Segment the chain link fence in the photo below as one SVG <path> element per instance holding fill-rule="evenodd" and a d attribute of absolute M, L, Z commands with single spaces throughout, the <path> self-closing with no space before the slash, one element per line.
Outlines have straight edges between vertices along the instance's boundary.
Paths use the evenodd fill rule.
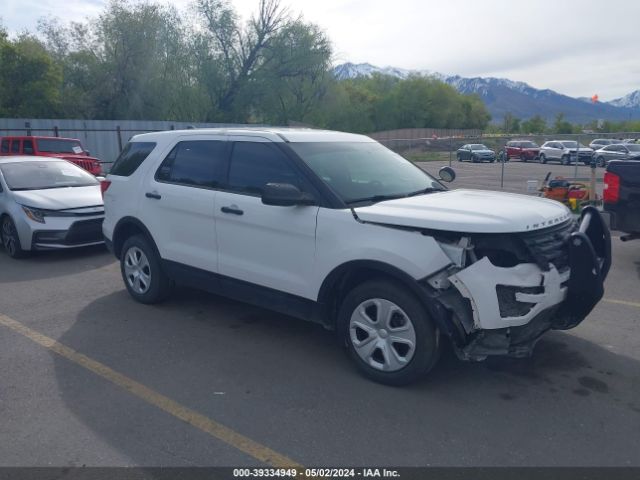
<path fill-rule="evenodd" d="M 512 158 L 506 162 L 500 161 L 507 142 L 520 140 L 533 142 L 539 146 L 548 141 L 557 140 L 573 140 L 587 147 L 595 139 L 610 139 L 618 141 L 640 138 L 640 132 L 618 132 L 614 133 L 549 134 L 539 135 L 468 135 L 441 137 L 414 138 L 410 139 L 402 138 L 380 140 L 384 145 L 419 165 L 436 176 L 439 168 L 446 165 L 453 167 L 458 177 L 452 184 L 452 188 L 473 188 L 510 191 L 517 193 L 537 194 L 548 173 L 550 178 L 562 177 L 573 181 L 590 182 L 592 173 L 590 165 L 574 162 L 567 166 L 554 162 L 542 164 L 537 160 L 522 161 L 518 158 Z M 460 148 L 468 144 L 482 144 L 495 152 L 496 158 L 495 162 L 472 163 L 464 158 L 460 162 L 458 153 Z M 596 168 L 596 192 L 601 195 L 604 169 Z"/>

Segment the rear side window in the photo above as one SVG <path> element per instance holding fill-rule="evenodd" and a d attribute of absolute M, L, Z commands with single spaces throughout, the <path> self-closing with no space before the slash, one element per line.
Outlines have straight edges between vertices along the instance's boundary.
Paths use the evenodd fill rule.
<path fill-rule="evenodd" d="M 226 160 L 227 142 L 215 140 L 180 141 L 172 150 L 162 163 L 157 172 L 155 177 L 157 181 L 199 187 L 213 188 L 220 183 L 224 175 L 224 169 Z"/>
<path fill-rule="evenodd" d="M 134 173 L 137 169 L 153 150 L 156 146 L 156 142 L 129 142 L 125 147 L 114 163 L 109 174 L 121 176 L 129 176 Z"/>
<path fill-rule="evenodd" d="M 229 185 L 232 189 L 252 194 L 260 194 L 267 183 L 287 183 L 301 188 L 300 178 L 281 151 L 274 144 L 263 142 L 235 142 L 233 149 L 229 171 Z"/>
<path fill-rule="evenodd" d="M 23 154 L 28 155 L 33 155 L 34 151 L 33 145 L 33 141 L 31 140 L 24 140 L 23 143 Z"/>
<path fill-rule="evenodd" d="M 0 153 L 9 153 L 9 140 L 7 139 L 3 139 L 0 146 Z"/>
<path fill-rule="evenodd" d="M 20 153 L 20 140 L 13 140 L 11 144 L 11 153 Z"/>

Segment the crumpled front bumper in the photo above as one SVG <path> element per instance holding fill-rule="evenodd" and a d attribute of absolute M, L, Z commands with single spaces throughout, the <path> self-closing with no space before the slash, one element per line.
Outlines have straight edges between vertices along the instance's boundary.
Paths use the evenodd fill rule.
<path fill-rule="evenodd" d="M 546 273 L 534 264 L 521 264 L 511 268 L 495 267 L 486 257 L 448 278 L 463 297 L 469 301 L 473 314 L 473 332 L 469 335 L 465 344 L 457 346 L 458 355 L 465 359 L 482 359 L 489 355 L 506 355 L 521 357 L 530 355 L 535 344 L 542 334 L 550 329 L 570 329 L 579 324 L 592 310 L 604 294 L 604 283 L 611 264 L 611 240 L 610 233 L 598 210 L 593 207 L 586 207 L 582 213 L 578 229 L 570 234 L 568 240 L 569 269 L 560 274 L 552 265 Z M 500 288 L 509 290 L 500 298 Z"/>

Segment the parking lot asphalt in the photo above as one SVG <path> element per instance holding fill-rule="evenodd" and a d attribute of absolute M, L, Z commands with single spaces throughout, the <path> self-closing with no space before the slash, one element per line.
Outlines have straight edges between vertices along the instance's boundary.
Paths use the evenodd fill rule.
<path fill-rule="evenodd" d="M 434 371 L 423 381 L 409 387 L 392 388 L 370 382 L 358 375 L 332 334 L 318 326 L 194 290 L 178 289 L 168 302 L 155 306 L 138 305 L 126 294 L 115 259 L 101 248 L 38 254 L 21 262 L 0 254 L 0 466 L 228 466 L 278 464 L 288 460 L 307 466 L 530 466 L 640 466 L 640 295 L 640 242 L 623 243 L 614 238 L 613 266 L 606 285 L 606 297 L 580 326 L 568 332 L 550 332 L 539 343 L 532 359 L 495 358 L 481 363 L 462 363 L 448 349 Z"/>

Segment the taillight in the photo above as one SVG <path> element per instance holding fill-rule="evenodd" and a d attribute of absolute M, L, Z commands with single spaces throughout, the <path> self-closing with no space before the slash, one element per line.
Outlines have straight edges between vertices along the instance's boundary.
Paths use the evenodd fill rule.
<path fill-rule="evenodd" d="M 617 203 L 619 199 L 620 193 L 620 177 L 613 173 L 609 172 L 605 172 L 604 178 L 604 182 L 603 201 L 606 203 Z"/>
<path fill-rule="evenodd" d="M 104 195 L 106 191 L 107 191 L 111 184 L 111 181 L 107 180 L 102 180 L 100 183 L 101 193 L 104 200 Z"/>

